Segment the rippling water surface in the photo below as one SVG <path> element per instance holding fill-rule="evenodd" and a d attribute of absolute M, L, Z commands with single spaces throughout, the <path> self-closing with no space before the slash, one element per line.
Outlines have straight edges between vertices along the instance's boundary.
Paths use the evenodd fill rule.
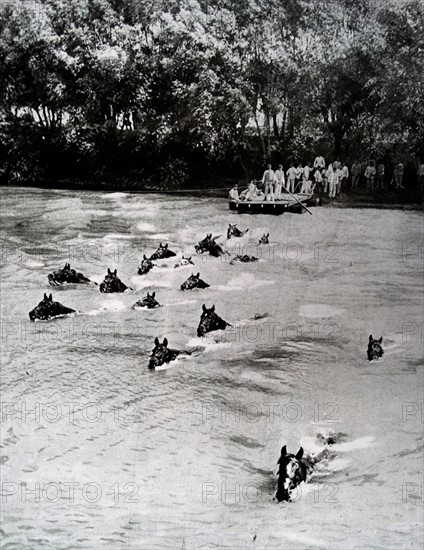
<path fill-rule="evenodd" d="M 312 215 L 241 216 L 228 212 L 226 200 L 113 193 L 2 189 L 2 393 L 1 454 L 3 490 L 3 548 L 245 548 L 423 548 L 422 497 L 423 429 L 421 410 L 423 398 L 422 341 L 422 214 L 414 212 L 315 208 Z M 323 435 L 342 434 L 292 504 L 273 502 L 278 454 L 284 443 L 292 453 L 302 444 L 308 454 L 323 451 Z M 132 289 L 124 294 L 103 295 L 96 286 L 49 287 L 46 275 L 67 263 L 99 283 L 109 267 Z M 228 261 L 195 255 L 193 245 L 210 231 L 231 252 L 260 256 L 259 263 L 230 265 Z M 164 241 L 178 254 L 192 255 L 195 265 L 174 270 L 175 259 L 161 261 L 147 276 L 136 275 L 143 253 L 149 255 Z M 151 372 L 146 368 L 155 337 L 168 338 L 170 347 L 195 351 L 161 371 Z M 30 324 L 27 314 L 48 292 L 61 303 L 80 312 L 77 316 Z M 232 325 L 232 329 L 197 339 L 196 333 L 203 302 Z M 369 364 L 366 350 L 369 333 L 383 338 L 384 359 Z M 191 292 L 179 291 L 180 284 L 194 271 L 212 287 Z M 130 307 L 149 290 L 163 306 L 154 311 L 134 310 Z M 250 230 L 242 240 L 225 241 L 229 222 Z M 270 232 L 270 246 L 255 246 L 264 232 Z"/>

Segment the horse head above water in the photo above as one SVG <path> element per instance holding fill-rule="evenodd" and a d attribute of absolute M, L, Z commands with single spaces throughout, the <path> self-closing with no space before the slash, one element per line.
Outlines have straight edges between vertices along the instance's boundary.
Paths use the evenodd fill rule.
<path fill-rule="evenodd" d="M 48 281 L 51 286 L 58 286 L 66 283 L 69 284 L 89 284 L 93 281 L 91 281 L 81 273 L 77 272 L 75 269 L 71 269 L 70 263 L 66 263 L 64 267 L 48 275 Z"/>
<path fill-rule="evenodd" d="M 217 244 L 212 236 L 212 234 L 208 234 L 205 238 L 196 245 L 195 246 L 196 253 L 201 254 L 207 252 L 214 257 L 218 257 L 224 255 L 225 253 L 219 244 Z"/>
<path fill-rule="evenodd" d="M 132 307 L 134 309 L 141 308 L 154 309 L 160 306 L 160 305 L 155 298 L 155 292 L 154 292 L 150 295 L 148 291 L 147 296 L 146 296 L 140 300 L 135 303 Z"/>
<path fill-rule="evenodd" d="M 76 313 L 76 311 L 63 305 L 58 302 L 54 302 L 52 298 L 52 293 L 48 297 L 45 292 L 43 299 L 34 309 L 29 312 L 29 317 L 31 321 L 40 320 L 46 320 L 65 315 L 69 314 Z"/>
<path fill-rule="evenodd" d="M 307 465 L 303 458 L 304 451 L 301 446 L 296 455 L 288 454 L 285 445 L 281 450 L 281 454 L 277 463 L 279 464 L 277 491 L 275 497 L 279 502 L 283 501 L 290 502 L 293 492 L 300 483 L 306 480 L 307 474 Z"/>
<path fill-rule="evenodd" d="M 161 242 L 158 248 L 154 254 L 150 257 L 150 260 L 157 260 L 171 257 L 176 256 L 176 253 L 175 253 L 168 248 L 168 244 L 162 245 L 162 243 Z"/>
<path fill-rule="evenodd" d="M 192 273 L 190 277 L 181 285 L 181 290 L 185 291 L 186 290 L 190 290 L 196 288 L 205 289 L 203 288 L 208 288 L 210 285 L 205 282 L 201 279 L 200 278 L 200 272 L 195 275 Z"/>
<path fill-rule="evenodd" d="M 191 256 L 190 257 L 186 257 L 183 255 L 181 259 L 181 260 L 174 265 L 174 268 L 182 267 L 188 265 L 194 265 L 194 263 Z"/>
<path fill-rule="evenodd" d="M 158 338 L 156 337 L 154 342 L 156 347 L 152 350 L 149 362 L 148 369 L 154 369 L 166 363 L 173 361 L 177 356 L 182 355 L 191 355 L 191 352 L 188 352 L 180 350 L 175 350 L 168 348 L 168 342 L 167 338 L 164 338 L 163 343 L 160 343 Z"/>
<path fill-rule="evenodd" d="M 374 340 L 372 335 L 370 335 L 369 338 L 368 346 L 367 351 L 368 361 L 377 360 L 383 356 L 384 352 L 384 351 L 381 345 L 382 343 L 383 338 L 381 336 L 379 340 Z"/>
<path fill-rule="evenodd" d="M 233 237 L 239 238 L 244 236 L 249 230 L 250 229 L 246 229 L 244 232 L 239 230 L 237 227 L 237 224 L 229 224 L 229 226 L 227 230 L 227 239 L 229 239 Z"/>
<path fill-rule="evenodd" d="M 262 237 L 260 238 L 259 243 L 264 245 L 269 244 L 269 233 L 264 233 Z"/>
<path fill-rule="evenodd" d="M 256 257 L 245 254 L 246 255 L 237 255 L 229 262 L 231 265 L 235 265 L 233 264 L 239 262 L 244 263 L 248 263 L 257 261 L 260 260 Z"/>
<path fill-rule="evenodd" d="M 197 330 L 197 335 L 200 337 L 204 335 L 208 332 L 219 330 L 225 330 L 226 327 L 231 325 L 218 316 L 215 312 L 215 304 L 208 310 L 204 303 L 202 306 L 202 312 L 199 324 Z"/>
<path fill-rule="evenodd" d="M 140 265 L 138 269 L 138 274 L 141 275 L 147 274 L 154 266 L 155 264 L 151 261 L 152 260 L 147 258 L 145 254 L 144 254 Z"/>
<path fill-rule="evenodd" d="M 124 292 L 129 288 L 118 278 L 116 268 L 113 273 L 108 267 L 107 275 L 100 285 L 100 292 L 105 293 L 120 293 Z"/>

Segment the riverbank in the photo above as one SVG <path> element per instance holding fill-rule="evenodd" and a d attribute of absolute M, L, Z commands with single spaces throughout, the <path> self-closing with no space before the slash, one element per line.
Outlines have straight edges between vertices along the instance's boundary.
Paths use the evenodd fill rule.
<path fill-rule="evenodd" d="M 232 179 L 204 182 L 195 182 L 190 186 L 182 188 L 171 188 L 165 185 L 146 181 L 134 180 L 125 178 L 117 180 L 113 179 L 107 180 L 85 180 L 65 179 L 54 181 L 40 180 L 37 185 L 28 185 L 0 186 L 4 188 L 32 188 L 66 190 L 114 192 L 124 192 L 134 194 L 150 194 L 155 193 L 171 195 L 206 196 L 227 198 L 229 189 L 236 183 Z M 360 188 L 353 191 L 349 189 L 334 199 L 330 199 L 326 196 L 322 197 L 322 207 L 355 208 L 393 209 L 406 210 L 423 210 L 423 198 L 415 188 L 411 189 L 406 188 L 400 193 L 391 188 L 372 194 L 368 193 L 366 189 Z M 248 185 L 243 181 L 238 181 L 239 188 Z"/>

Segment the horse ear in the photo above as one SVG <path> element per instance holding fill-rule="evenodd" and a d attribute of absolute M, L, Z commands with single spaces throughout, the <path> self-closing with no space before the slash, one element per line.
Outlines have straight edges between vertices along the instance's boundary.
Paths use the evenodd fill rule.
<path fill-rule="evenodd" d="M 163 341 L 163 344 L 166 348 L 168 345 L 168 341 L 166 337 L 165 337 Z"/>
<path fill-rule="evenodd" d="M 149 297 L 149 292 L 147 292 L 147 297 Z"/>
<path fill-rule="evenodd" d="M 299 460 L 303 457 L 304 451 L 303 447 L 300 447 L 300 448 L 296 455 L 295 455 L 297 460 Z"/>
<path fill-rule="evenodd" d="M 159 345 L 159 341 L 157 337 L 156 337 L 154 341 L 156 347 L 157 346 Z"/>
<path fill-rule="evenodd" d="M 145 254 L 143 254 L 143 260 L 146 260 L 147 259 Z"/>
<path fill-rule="evenodd" d="M 117 269 L 114 270 L 114 275 L 117 275 Z"/>
<path fill-rule="evenodd" d="M 46 299 L 48 299 L 46 293 L 44 293 L 44 299 L 48 300 Z"/>
<path fill-rule="evenodd" d="M 200 276 L 200 272 L 198 272 L 196 276 L 196 278 L 199 278 Z"/>
<path fill-rule="evenodd" d="M 108 272 L 107 270 L 108 274 L 111 274 L 111 272 L 109 268 L 108 267 Z"/>
<path fill-rule="evenodd" d="M 52 295 L 50 292 L 49 299 L 52 303 L 53 299 L 52 301 Z"/>
<path fill-rule="evenodd" d="M 280 464 L 282 458 L 284 458 L 286 456 L 287 452 L 286 446 L 283 446 L 281 450 L 281 454 L 279 460 L 278 459 L 277 464 Z"/>
<path fill-rule="evenodd" d="M 151 296 L 153 298 L 155 298 L 155 292 L 153 292 Z"/>
<path fill-rule="evenodd" d="M 373 339 L 372 335 L 369 336 L 369 341 L 371 342 Z"/>
<path fill-rule="evenodd" d="M 381 344 L 383 339 L 381 336 L 380 339 L 377 341 Z"/>
<path fill-rule="evenodd" d="M 216 311 L 215 310 L 215 305 L 214 303 L 211 309 L 212 312 Z"/>
<path fill-rule="evenodd" d="M 202 307 L 203 312 L 207 311 L 206 310 L 205 304 L 203 304 Z"/>
<path fill-rule="evenodd" d="M 165 246 L 165 248 L 168 248 L 168 243 L 166 243 Z"/>

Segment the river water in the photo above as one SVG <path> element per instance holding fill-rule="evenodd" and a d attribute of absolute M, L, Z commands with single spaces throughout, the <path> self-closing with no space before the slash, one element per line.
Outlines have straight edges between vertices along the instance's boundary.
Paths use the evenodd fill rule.
<path fill-rule="evenodd" d="M 422 214 L 418 212 L 324 208 L 312 208 L 313 215 L 253 216 L 230 213 L 224 199 L 90 192 L 55 191 L 2 188 L 2 255 L 1 278 L 2 316 L 2 402 L 1 435 L 3 548 L 124 548 L 156 549 L 241 548 L 245 549 L 318 548 L 423 548 L 423 468 L 423 341 Z M 295 502 L 278 504 L 274 499 L 278 454 L 284 443 L 294 453 L 302 444 L 307 454 L 322 456 L 309 480 L 296 493 Z M 109 267 L 132 289 L 123 294 L 103 295 L 96 286 L 49 287 L 46 275 L 67 263 L 99 283 Z M 228 260 L 195 255 L 193 245 L 211 231 L 232 255 L 239 252 L 261 257 L 257 263 L 231 265 Z M 161 261 L 147 276 L 136 275 L 142 254 L 150 255 L 162 241 L 180 256 L 190 254 L 196 265 L 174 269 L 175 259 Z M 76 316 L 31 324 L 28 314 L 48 292 L 59 302 L 80 312 Z M 159 371 L 149 371 L 147 365 L 155 337 L 168 338 L 170 347 L 195 351 Z M 233 327 L 200 339 L 195 335 L 203 304 L 212 307 Z M 369 333 L 383 338 L 384 358 L 368 363 L 366 352 Z M 147 291 L 154 291 L 162 307 L 148 312 L 130 308 Z M 178 289 L 191 272 L 199 273 L 211 288 L 187 292 Z M 250 230 L 243 239 L 226 241 L 228 222 Z M 255 246 L 264 232 L 270 233 L 270 246 Z M 336 444 L 328 446 L 323 439 L 335 433 Z"/>

